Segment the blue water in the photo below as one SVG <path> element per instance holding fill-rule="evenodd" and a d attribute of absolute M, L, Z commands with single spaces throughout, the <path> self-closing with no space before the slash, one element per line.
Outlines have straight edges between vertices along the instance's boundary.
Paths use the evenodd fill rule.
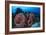
<path fill-rule="evenodd" d="M 29 7 L 17 6 L 12 6 L 12 13 L 15 13 L 17 8 L 19 8 L 23 10 L 25 12 L 34 12 L 36 14 L 40 14 L 40 7 Z"/>
<path fill-rule="evenodd" d="M 38 15 L 40 15 L 40 7 L 30 7 L 18 6 L 12 6 L 12 12 L 14 15 L 17 9 L 18 8 L 19 8 L 24 12 L 32 12 L 39 17 Z M 40 23 L 38 22 L 36 23 L 35 23 L 31 26 L 34 27 L 39 27 L 40 25 Z"/>

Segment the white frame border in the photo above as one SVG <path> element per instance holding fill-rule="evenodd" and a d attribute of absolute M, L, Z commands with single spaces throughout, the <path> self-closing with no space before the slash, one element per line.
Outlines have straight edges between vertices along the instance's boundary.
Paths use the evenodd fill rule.
<path fill-rule="evenodd" d="M 30 5 L 18 4 L 9 4 L 9 16 L 10 14 L 9 21 L 9 30 L 10 32 L 17 31 L 22 31 L 33 30 L 42 30 L 43 28 L 43 22 L 42 24 L 43 20 L 43 6 L 41 5 Z M 40 15 L 41 13 L 40 18 L 40 27 L 38 28 L 13 28 L 12 30 L 12 24 L 11 26 L 12 22 L 12 11 L 11 13 L 12 9 L 12 6 L 21 6 L 32 7 L 40 7 Z"/>

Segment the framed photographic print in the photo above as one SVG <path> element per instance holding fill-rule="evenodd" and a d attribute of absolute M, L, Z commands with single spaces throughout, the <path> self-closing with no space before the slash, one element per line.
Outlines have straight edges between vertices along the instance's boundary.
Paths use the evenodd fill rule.
<path fill-rule="evenodd" d="M 44 26 L 44 16 L 45 16 L 44 14 L 45 10 L 44 12 L 45 8 L 44 10 L 45 6 L 44 3 L 34 2 L 26 2 L 20 1 L 22 2 L 18 1 L 6 1 L 5 4 L 5 34 L 12 34 L 25 33 L 31 33 L 40 32 L 44 32 L 45 27 Z"/>

